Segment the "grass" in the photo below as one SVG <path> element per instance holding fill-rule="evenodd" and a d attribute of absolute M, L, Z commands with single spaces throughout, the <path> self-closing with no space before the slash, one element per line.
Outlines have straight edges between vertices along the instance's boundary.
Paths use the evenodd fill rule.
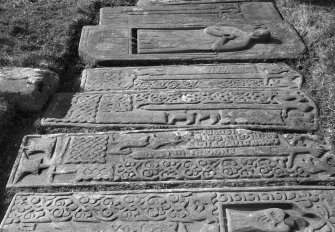
<path fill-rule="evenodd" d="M 77 53 L 81 28 L 85 25 L 98 24 L 98 9 L 103 6 L 129 5 L 134 4 L 134 0 L 55 0 L 51 1 L 39 0 L 0 0 L 0 66 L 17 66 L 47 68 L 52 70 L 59 74 L 62 86 L 60 91 L 76 91 L 78 86 L 78 78 L 84 66 L 79 59 Z M 333 25 L 335 12 L 335 3 L 329 1 L 275 0 L 279 10 L 287 21 L 291 22 L 302 36 L 310 50 L 304 59 L 289 62 L 291 66 L 302 73 L 305 78 L 303 89 L 310 94 L 319 106 L 320 110 L 320 130 L 316 133 L 328 135 L 335 139 L 335 59 L 335 25 Z M 40 116 L 39 114 L 27 115 L 20 113 L 13 115 L 13 109 L 10 104 L 0 99 L 0 131 L 5 139 L 0 144 L 0 161 L 2 165 L 0 172 L 0 199 L 0 208 L 6 209 L 13 193 L 5 191 L 5 186 L 23 136 L 37 132 L 39 128 L 35 123 Z M 0 210 L 0 218 L 4 215 L 4 210 Z M 41 189 L 36 191 L 50 191 L 50 189 Z M 82 187 L 83 191 L 88 190 Z"/>
<path fill-rule="evenodd" d="M 294 68 L 302 73 L 305 79 L 303 90 L 309 94 L 314 99 L 320 110 L 320 129 L 317 133 L 329 136 L 335 141 L 335 23 L 335 2 L 331 0 L 324 1 L 320 0 L 275 0 L 278 8 L 284 18 L 292 24 L 303 38 L 308 48 L 308 53 L 304 59 L 291 63 Z"/>

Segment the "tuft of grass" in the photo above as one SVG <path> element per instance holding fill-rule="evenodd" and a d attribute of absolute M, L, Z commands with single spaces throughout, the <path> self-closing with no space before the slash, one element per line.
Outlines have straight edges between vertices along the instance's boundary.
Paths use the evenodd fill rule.
<path fill-rule="evenodd" d="M 278 8 L 285 20 L 290 21 L 302 37 L 308 48 L 308 53 L 305 58 L 291 64 L 303 74 L 305 79 L 303 87 L 304 91 L 308 92 L 315 101 L 319 108 L 320 112 L 320 129 L 318 133 L 328 135 L 335 141 L 335 52 L 335 2 L 332 0 L 274 0 Z"/>

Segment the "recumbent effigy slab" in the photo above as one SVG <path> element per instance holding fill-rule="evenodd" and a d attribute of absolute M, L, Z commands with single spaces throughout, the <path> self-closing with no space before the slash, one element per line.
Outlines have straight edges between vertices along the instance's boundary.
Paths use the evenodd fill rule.
<path fill-rule="evenodd" d="M 282 20 L 272 3 L 260 2 L 249 2 L 245 3 L 232 3 L 204 4 L 181 6 L 168 5 L 163 7 L 128 7 L 102 8 L 100 25 L 83 27 L 79 50 L 80 57 L 86 62 L 104 64 L 115 63 L 130 61 L 215 61 L 232 61 L 269 60 L 301 57 L 305 50 L 305 46 L 292 26 L 288 23 Z"/>
<path fill-rule="evenodd" d="M 205 183 L 224 182 L 228 185 L 232 183 L 256 183 L 263 182 L 267 184 L 285 182 L 321 181 L 332 182 L 335 174 L 334 151 L 330 140 L 304 134 L 281 134 L 252 131 L 240 129 L 229 129 L 225 130 L 166 130 L 109 132 L 86 134 L 71 134 L 37 135 L 26 136 L 22 144 L 7 187 L 73 186 L 80 185 L 104 185 L 134 183 L 160 184 L 191 183 Z"/>
<path fill-rule="evenodd" d="M 79 192 L 57 193 L 20 193 L 15 196 L 0 227 L 5 231 L 28 231 L 43 232 L 47 231 L 54 232 L 62 231 L 67 232 L 74 231 L 97 232 L 197 232 L 252 232 L 256 231 L 273 232 L 288 232 L 293 231 L 297 232 L 312 231 L 319 232 L 335 230 L 334 219 L 334 191 L 330 188 L 315 188 L 309 187 L 293 188 L 284 187 L 271 189 L 251 188 L 246 190 L 234 189 L 204 189 L 162 190 L 123 192 L 101 192 L 97 193 Z"/>

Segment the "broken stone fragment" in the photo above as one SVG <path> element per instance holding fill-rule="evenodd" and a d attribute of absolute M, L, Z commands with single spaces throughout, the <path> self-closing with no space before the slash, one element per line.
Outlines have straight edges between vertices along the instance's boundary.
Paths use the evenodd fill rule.
<path fill-rule="evenodd" d="M 57 74 L 49 70 L 34 68 L 10 67 L 4 67 L 0 69 L 0 96 L 2 96 L 9 101 L 13 102 L 17 109 L 21 111 L 26 112 L 40 111 L 50 96 L 51 96 L 58 90 L 59 84 L 59 79 Z"/>

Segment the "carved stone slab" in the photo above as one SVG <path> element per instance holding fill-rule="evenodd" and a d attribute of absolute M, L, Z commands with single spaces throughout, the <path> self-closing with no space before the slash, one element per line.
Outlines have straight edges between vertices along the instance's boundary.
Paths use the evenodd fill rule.
<path fill-rule="evenodd" d="M 292 134 L 284 135 L 238 129 L 228 129 L 226 130 L 196 130 L 117 132 L 89 134 L 73 134 L 33 135 L 25 137 L 22 144 L 7 187 L 26 187 L 80 185 L 105 185 L 121 183 L 139 182 L 172 184 L 178 182 L 193 182 L 223 181 L 227 183 L 238 182 L 251 182 L 312 181 L 335 181 L 335 157 L 330 142 L 311 135 Z"/>
<path fill-rule="evenodd" d="M 101 9 L 101 17 L 100 26 L 89 26 L 83 28 L 79 49 L 79 54 L 85 62 L 91 62 L 103 64 L 126 61 L 203 61 L 207 60 L 234 61 L 238 60 L 242 61 L 296 58 L 303 54 L 305 46 L 292 26 L 282 20 L 272 3 L 251 2 L 247 3 L 205 4 L 196 5 L 153 7 L 127 7 L 105 8 Z"/>
<path fill-rule="evenodd" d="M 186 128 L 271 128 L 301 130 L 313 130 L 317 128 L 317 108 L 311 99 L 302 92 L 293 90 L 265 90 L 243 89 L 209 89 L 211 90 L 185 91 L 180 90 L 168 91 L 139 91 L 92 93 L 62 93 L 55 96 L 41 122 L 45 126 L 84 126 L 89 127 L 128 126 L 139 127 Z"/>
<path fill-rule="evenodd" d="M 223 23 L 227 21 L 245 22 L 256 21 L 282 21 L 282 18 L 272 2 L 236 2 L 232 3 L 195 4 L 176 6 L 171 5 L 163 6 L 150 6 L 138 7 L 134 6 L 128 7 L 109 7 L 101 8 L 100 13 L 100 25 L 121 27 L 124 26 L 144 26 L 149 25 L 152 27 L 158 28 L 162 26 L 171 25 L 169 26 L 177 25 L 181 28 L 186 27 L 191 25 L 195 26 L 206 25 L 208 26 L 212 24 Z"/>
<path fill-rule="evenodd" d="M 237 2 L 246 2 L 251 1 L 249 2 L 264 1 L 262 0 L 139 0 L 136 5 L 139 6 L 145 6 L 164 5 L 175 5 L 194 4 L 203 4 L 218 3 Z M 263 0 L 265 1 L 267 0 Z"/>
<path fill-rule="evenodd" d="M 175 66 L 133 67 L 111 68 L 103 68 L 87 69 L 83 71 L 81 82 L 81 90 L 85 92 L 91 91 L 140 90 L 191 90 L 195 89 L 250 88 L 300 88 L 302 81 L 302 76 L 298 73 L 292 70 L 288 65 L 282 63 L 280 64 L 230 64 L 208 65 Z"/>
<path fill-rule="evenodd" d="M 288 232 L 293 231 L 297 232 L 312 231 L 318 232 L 329 231 L 335 231 L 334 202 L 334 192 L 330 189 L 290 189 L 286 188 L 267 190 L 261 188 L 244 191 L 219 189 L 154 191 L 132 192 L 109 192 L 89 193 L 85 192 L 51 193 L 22 193 L 15 195 L 4 219 L 1 226 L 4 231 L 20 231 L 49 232 L 68 231 L 103 232 L 230 232 L 253 232 L 257 231 L 268 232 Z"/>

